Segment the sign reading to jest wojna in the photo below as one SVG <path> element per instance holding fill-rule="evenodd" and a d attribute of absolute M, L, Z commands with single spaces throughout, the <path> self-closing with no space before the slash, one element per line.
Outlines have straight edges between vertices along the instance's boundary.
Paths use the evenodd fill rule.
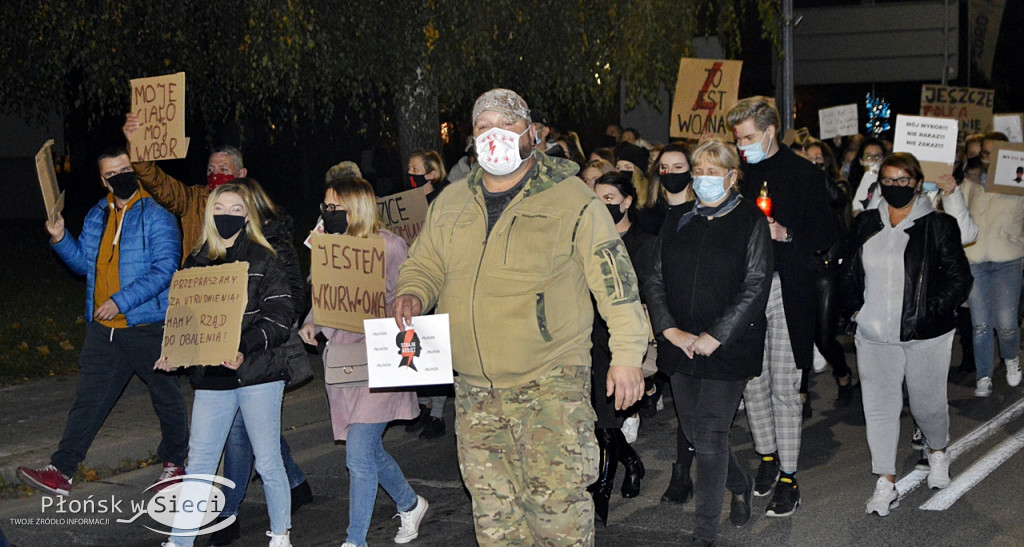
<path fill-rule="evenodd" d="M 315 324 L 355 332 L 363 332 L 363 320 L 386 317 L 385 239 L 376 235 L 362 238 L 345 235 L 313 233 L 311 241 L 311 264 L 313 315 Z"/>
<path fill-rule="evenodd" d="M 240 342 L 242 318 L 247 304 L 248 262 L 234 262 L 215 266 L 189 268 L 177 271 L 172 278 L 169 295 L 168 309 L 165 319 L 161 356 L 167 358 L 173 366 L 218 365 L 224 362 L 233 362 L 236 358 Z"/>
<path fill-rule="evenodd" d="M 704 133 L 731 140 L 733 136 L 726 123 L 726 114 L 738 100 L 738 87 L 743 61 L 681 58 L 671 114 L 670 135 L 674 137 L 697 139 Z"/>

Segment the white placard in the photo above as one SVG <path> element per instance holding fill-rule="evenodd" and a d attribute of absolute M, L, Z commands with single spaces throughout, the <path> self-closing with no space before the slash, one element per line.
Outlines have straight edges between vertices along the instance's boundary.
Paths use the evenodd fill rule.
<path fill-rule="evenodd" d="M 1008 141 L 1012 143 L 1020 143 L 1024 142 L 1024 135 L 1022 135 L 1022 114 L 1018 113 L 1016 114 L 994 114 L 992 123 L 993 131 L 1003 133 L 1008 136 Z"/>
<path fill-rule="evenodd" d="M 839 137 L 858 134 L 858 110 L 856 104 L 847 104 L 823 109 L 819 110 L 819 119 L 820 139 L 824 140 L 835 137 Z"/>
<path fill-rule="evenodd" d="M 368 383 L 370 388 L 402 387 L 453 383 L 453 378 L 449 318 L 448 313 L 414 317 L 411 328 L 401 332 L 393 318 L 373 319 L 364 320 L 368 363 Z"/>
<path fill-rule="evenodd" d="M 921 162 L 926 181 L 937 182 L 940 175 L 951 173 L 955 161 L 959 123 L 956 119 L 897 115 L 894 144 L 893 148 L 894 152 L 910 152 Z"/>

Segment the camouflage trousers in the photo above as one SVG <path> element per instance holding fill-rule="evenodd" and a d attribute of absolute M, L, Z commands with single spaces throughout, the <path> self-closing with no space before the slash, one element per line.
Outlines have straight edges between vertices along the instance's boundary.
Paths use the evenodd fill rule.
<path fill-rule="evenodd" d="M 586 487 L 596 480 L 599 455 L 594 432 L 595 413 L 590 403 L 590 369 L 582 366 L 558 366 L 541 378 L 514 388 L 496 389 L 473 386 L 457 377 L 455 384 L 456 425 L 461 473 L 472 498 L 476 536 L 479 545 L 529 545 L 588 546 L 594 544 L 593 503 Z"/>

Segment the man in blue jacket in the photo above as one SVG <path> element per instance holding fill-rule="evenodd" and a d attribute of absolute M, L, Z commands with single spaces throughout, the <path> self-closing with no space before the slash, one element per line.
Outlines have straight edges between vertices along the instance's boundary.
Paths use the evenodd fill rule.
<path fill-rule="evenodd" d="M 77 240 L 66 232 L 62 216 L 46 224 L 53 248 L 71 270 L 87 277 L 85 314 L 87 329 L 80 357 L 79 383 L 60 444 L 49 465 L 39 469 L 19 467 L 18 476 L 27 485 L 58 495 L 69 495 L 72 477 L 110 411 L 134 373 L 146 383 L 161 426 L 162 440 L 156 451 L 163 461 L 163 470 L 156 482 L 183 475 L 188 439 L 186 410 L 176 376 L 152 370 L 159 357 L 170 284 L 181 257 L 180 234 L 175 216 L 158 205 L 140 186 L 124 148 L 111 148 L 99 156 L 98 163 L 101 181 L 108 193 L 86 216 L 81 236 Z M 165 483 L 155 489 L 160 489 L 172 483 Z"/>

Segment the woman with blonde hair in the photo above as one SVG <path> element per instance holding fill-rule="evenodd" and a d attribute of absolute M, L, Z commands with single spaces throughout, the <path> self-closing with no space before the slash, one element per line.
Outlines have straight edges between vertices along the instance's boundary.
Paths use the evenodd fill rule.
<path fill-rule="evenodd" d="M 749 522 L 754 482 L 739 465 L 729 443 L 731 425 L 748 379 L 761 374 L 767 324 L 765 316 L 773 266 L 773 252 L 766 216 L 735 189 L 740 176 L 740 162 L 734 146 L 711 140 L 693 151 L 693 188 L 698 199 L 673 208 L 666 217 L 647 290 L 647 303 L 654 332 L 660 337 L 659 354 L 676 366 L 670 378 L 676 411 L 682 432 L 695 449 L 698 476 L 695 484 L 696 522 L 693 533 L 694 544 L 711 545 L 716 538 L 723 499 L 722 488 L 732 491 L 729 522 L 740 527 Z"/>
<path fill-rule="evenodd" d="M 382 436 L 388 423 L 393 420 L 407 420 L 418 416 L 417 399 L 414 391 L 398 390 L 371 391 L 366 385 L 326 384 L 335 439 L 346 442 L 346 465 L 350 474 L 349 501 L 349 524 L 344 547 L 365 547 L 378 488 L 382 487 L 396 503 L 401 521 L 400 529 L 394 539 L 396 543 L 407 543 L 418 537 L 418 528 L 429 505 L 425 499 L 415 493 L 396 462 L 383 446 Z M 389 309 L 393 299 L 400 266 L 407 257 L 407 247 L 404 241 L 384 228 L 377 216 L 376 199 L 369 183 L 358 177 L 328 183 L 321 208 L 325 233 L 342 234 L 362 238 L 374 236 L 383 238 L 385 242 L 386 303 Z M 311 311 L 298 333 L 306 344 L 317 345 L 316 334 L 322 334 L 326 339 L 323 355 L 324 363 L 345 359 L 351 349 L 366 345 L 364 334 L 315 324 Z"/>
<path fill-rule="evenodd" d="M 282 461 L 280 435 L 281 405 L 285 383 L 288 379 L 287 365 L 271 351 L 288 340 L 293 308 L 288 277 L 274 250 L 262 233 L 262 222 L 251 189 L 241 179 L 220 185 L 211 192 L 207 201 L 203 229 L 193 254 L 186 259 L 185 268 L 205 267 L 236 262 L 248 262 L 247 303 L 241 326 L 240 344 L 235 358 L 215 366 L 191 366 L 189 371 L 195 391 L 189 445 L 188 475 L 215 475 L 235 414 L 241 412 L 255 456 L 255 466 L 263 481 L 270 520 L 270 547 L 289 547 L 291 499 L 288 478 Z M 186 481 L 180 497 L 189 500 L 207 500 L 212 484 L 199 481 Z M 174 533 L 186 532 L 200 527 L 203 513 L 179 512 L 174 523 Z M 194 536 L 175 535 L 164 545 L 190 547 L 194 541 Z M 157 361 L 155 369 L 173 370 L 171 363 L 164 357 Z"/>

